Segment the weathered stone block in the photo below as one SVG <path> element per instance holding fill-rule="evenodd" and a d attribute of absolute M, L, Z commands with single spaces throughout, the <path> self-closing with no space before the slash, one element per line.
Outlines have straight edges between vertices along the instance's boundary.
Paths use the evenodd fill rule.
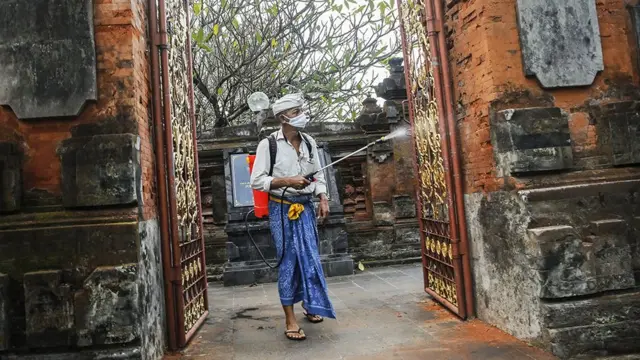
<path fill-rule="evenodd" d="M 544 88 L 550 88 L 584 86 L 592 84 L 598 72 L 604 69 L 602 49 L 596 5 L 594 0 L 567 0 L 559 2 L 552 0 L 517 0 L 517 7 L 518 25 L 525 73 L 530 76 L 536 76 Z"/>
<path fill-rule="evenodd" d="M 9 276 L 0 272 L 0 351 L 8 350 L 10 345 L 9 341 L 11 332 L 9 318 Z"/>
<path fill-rule="evenodd" d="M 389 226 L 393 225 L 395 221 L 394 214 L 392 207 L 388 202 L 380 201 L 373 203 L 374 220 L 377 226 Z"/>
<path fill-rule="evenodd" d="M 634 286 L 635 282 L 631 262 L 631 251 L 626 238 L 626 225 L 623 220 L 611 219 L 592 222 L 592 236 L 583 240 L 571 226 L 554 226 L 529 229 L 525 247 L 526 255 L 529 259 L 532 266 L 538 270 L 540 277 L 541 289 L 540 298 L 560 298 L 592 294 L 610 290 L 628 289 Z"/>
<path fill-rule="evenodd" d="M 636 272 L 640 272 L 640 217 L 634 217 L 632 225 L 632 233 L 630 247 L 632 259 L 632 266 Z M 640 281 L 638 284 L 640 285 Z"/>
<path fill-rule="evenodd" d="M 136 203 L 140 189 L 140 139 L 136 135 L 128 134 L 119 134 L 117 135 L 102 135 L 90 137 L 71 138 L 63 142 L 59 151 L 62 163 L 62 174 L 63 204 L 68 207 L 93 207 L 132 204 Z"/>
<path fill-rule="evenodd" d="M 598 128 L 598 145 L 599 149 L 609 160 L 612 165 L 627 165 L 640 163 L 640 144 L 637 140 L 640 136 L 640 102 L 636 101 L 625 101 L 613 103 L 591 108 L 592 116 L 595 120 Z"/>
<path fill-rule="evenodd" d="M 8 273 L 15 278 L 21 278 L 25 273 L 37 271 L 41 269 L 61 269 L 72 271 L 77 275 L 85 276 L 96 267 L 119 265 L 138 261 L 139 256 L 137 224 L 133 223 L 113 223 L 71 226 L 47 227 L 35 229 L 23 229 L 0 232 L 0 272 Z"/>
<path fill-rule="evenodd" d="M 632 321 L 637 321 L 640 317 L 640 292 L 632 292 L 634 293 L 608 295 L 582 300 L 547 303 L 542 303 L 541 307 L 542 311 L 543 323 L 547 328 L 552 329 L 568 328 L 595 325 L 602 325 L 610 323 L 618 323 Z"/>
<path fill-rule="evenodd" d="M 525 108 L 503 110 L 492 114 L 491 123 L 491 139 L 498 172 L 498 176 L 508 176 L 512 174 L 567 169 L 572 166 L 573 159 L 567 115 L 560 108 Z"/>
<path fill-rule="evenodd" d="M 77 346 L 84 347 L 88 346 L 127 343 L 140 339 L 140 332 L 141 316 L 139 286 L 137 279 L 137 265 L 131 264 L 115 267 L 102 267 L 97 269 L 84 281 L 83 289 L 75 294 L 75 322 L 77 329 Z"/>
<path fill-rule="evenodd" d="M 396 219 L 411 219 L 416 217 L 416 203 L 411 196 L 403 195 L 394 195 L 393 198 L 393 205 L 394 215 Z"/>
<path fill-rule="evenodd" d="M 41 271 L 24 274 L 24 288 L 27 343 L 31 347 L 46 347 L 67 346 L 71 345 L 74 325 L 74 314 L 73 297 L 70 285 L 62 282 L 62 271 Z"/>
<path fill-rule="evenodd" d="M 23 153 L 20 147 L 17 143 L 9 142 L 0 142 L 0 213 L 12 212 L 17 210 L 21 207 L 22 189 L 22 163 Z"/>
<path fill-rule="evenodd" d="M 398 246 L 402 246 L 407 249 L 420 249 L 421 245 L 421 241 L 419 224 L 416 221 L 411 223 L 399 223 L 394 225 L 394 229 L 395 243 Z"/>
<path fill-rule="evenodd" d="M 549 336 L 551 343 L 551 349 L 554 354 L 562 359 L 573 358 L 577 355 L 581 355 L 586 359 L 595 358 L 598 356 L 640 352 L 640 344 L 638 340 L 640 337 L 640 321 L 615 323 L 572 328 L 549 330 Z"/>
<path fill-rule="evenodd" d="M 22 119 L 78 115 L 86 101 L 97 100 L 96 59 L 93 24 L 93 2 L 89 0 L 82 1 L 72 0 L 33 0 L 29 1 L 4 1 L 0 3 L 0 105 L 9 105 L 18 117 Z"/>

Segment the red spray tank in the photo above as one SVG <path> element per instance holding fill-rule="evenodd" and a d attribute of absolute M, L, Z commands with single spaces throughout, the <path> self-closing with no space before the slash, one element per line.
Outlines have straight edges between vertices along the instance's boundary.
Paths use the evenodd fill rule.
<path fill-rule="evenodd" d="M 268 208 L 269 194 L 265 192 L 256 190 L 254 188 L 253 192 L 254 204 L 254 215 L 258 218 L 262 218 L 268 215 Z M 249 167 L 249 173 L 252 172 L 255 160 L 256 155 L 248 155 L 247 160 Z"/>

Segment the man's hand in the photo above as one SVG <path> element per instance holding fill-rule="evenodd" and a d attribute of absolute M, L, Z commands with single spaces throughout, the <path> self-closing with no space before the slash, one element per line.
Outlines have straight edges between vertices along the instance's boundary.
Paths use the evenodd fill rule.
<path fill-rule="evenodd" d="M 303 189 L 308 186 L 311 183 L 301 175 L 300 175 L 292 177 L 290 179 L 289 177 L 288 186 L 298 190 Z"/>
<path fill-rule="evenodd" d="M 329 213 L 329 204 L 326 195 L 322 194 L 320 197 L 319 216 L 320 219 L 324 220 L 328 217 Z"/>

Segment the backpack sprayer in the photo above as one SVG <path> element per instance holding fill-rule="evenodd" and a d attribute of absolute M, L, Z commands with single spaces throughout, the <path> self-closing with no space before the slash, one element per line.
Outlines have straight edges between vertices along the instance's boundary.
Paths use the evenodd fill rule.
<path fill-rule="evenodd" d="M 285 233 L 284 208 L 284 197 L 289 187 L 285 187 L 280 196 L 280 211 L 283 236 L 282 250 L 276 265 L 272 265 L 268 262 L 256 243 L 251 234 L 248 223 L 248 217 L 252 213 L 258 218 L 263 218 L 269 215 L 269 209 L 268 205 L 269 199 L 269 194 L 258 190 L 253 189 L 254 208 L 248 212 L 245 217 L 245 224 L 247 233 L 256 250 L 263 261 L 269 268 L 274 269 L 279 267 L 284 257 L 285 249 L 285 244 L 284 237 Z M 327 165 L 312 173 L 305 175 L 304 179 L 314 183 L 316 174 L 345 160 L 367 149 L 372 146 L 407 134 L 407 129 L 401 128 L 391 133 L 376 140 L 349 154 Z M 255 113 L 269 108 L 269 98 L 263 93 L 258 92 L 251 95 L 248 100 L 249 106 Z M 272 171 L 275 158 L 275 149 L 276 151 L 275 141 L 270 141 L 271 163 Z M 248 155 L 247 160 L 250 174 L 252 173 L 256 155 Z M 302 135 L 304 142 L 307 142 L 306 135 Z"/>

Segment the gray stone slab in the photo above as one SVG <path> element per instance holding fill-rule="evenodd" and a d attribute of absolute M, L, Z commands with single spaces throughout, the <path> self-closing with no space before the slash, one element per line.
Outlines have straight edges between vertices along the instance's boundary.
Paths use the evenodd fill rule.
<path fill-rule="evenodd" d="M 74 311 L 72 290 L 70 284 L 64 284 L 62 280 L 62 271 L 41 271 L 24 274 L 24 288 L 27 344 L 32 348 L 66 346 L 71 345 L 74 325 Z"/>
<path fill-rule="evenodd" d="M 62 163 L 62 176 L 63 202 L 66 207 L 93 207 L 130 204 L 136 203 L 140 190 L 140 141 L 138 136 L 131 134 L 115 134 L 73 138 L 65 140 L 59 150 Z"/>
<path fill-rule="evenodd" d="M 496 112 L 491 117 L 491 139 L 498 172 L 498 176 L 509 176 L 513 174 L 567 169 L 572 167 L 573 157 L 567 114 L 558 108 L 552 107 L 538 108 L 508 109 Z"/>
<path fill-rule="evenodd" d="M 517 12 L 521 46 L 525 73 L 529 76 L 536 76 L 544 88 L 551 88 L 585 86 L 592 84 L 598 72 L 604 69 L 602 48 L 595 0 L 517 0 Z"/>
<path fill-rule="evenodd" d="M 135 264 L 115 267 L 101 267 L 95 270 L 84 282 L 82 290 L 75 293 L 75 322 L 77 329 L 77 346 L 82 347 L 116 344 L 129 343 L 140 339 L 141 311 L 140 285 L 138 281 L 138 268 Z"/>
<path fill-rule="evenodd" d="M 416 204 L 415 200 L 411 196 L 405 195 L 394 195 L 392 200 L 393 204 L 394 215 L 396 219 L 411 219 L 415 218 L 417 213 Z"/>
<path fill-rule="evenodd" d="M 93 24 L 93 2 L 89 0 L 10 0 L 0 2 L 0 105 L 9 105 L 20 119 L 68 116 L 74 116 L 80 112 L 87 100 L 97 100 L 96 59 Z"/>
<path fill-rule="evenodd" d="M 525 244 L 525 252 L 532 266 L 537 269 L 540 277 L 541 292 L 539 297 L 549 299 L 555 299 L 594 294 L 611 290 L 619 290 L 632 288 L 635 284 L 633 272 L 630 247 L 626 238 L 627 231 L 625 221 L 617 219 L 606 219 L 592 222 L 590 231 L 591 235 L 582 239 L 573 227 L 565 226 L 554 226 L 530 229 Z"/>

